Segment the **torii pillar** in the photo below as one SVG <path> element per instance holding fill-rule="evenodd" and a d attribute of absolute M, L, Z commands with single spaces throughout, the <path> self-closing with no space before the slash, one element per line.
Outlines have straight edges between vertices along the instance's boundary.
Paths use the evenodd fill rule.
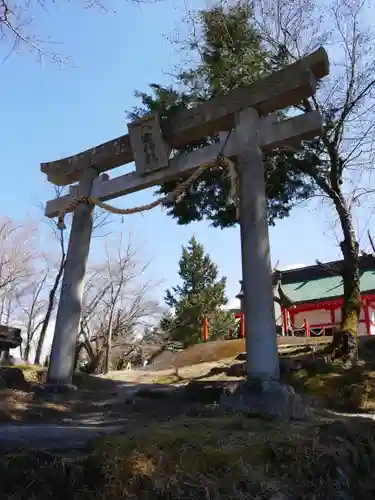
<path fill-rule="evenodd" d="M 63 277 L 52 346 L 47 377 L 47 384 L 65 387 L 71 385 L 73 376 L 77 337 L 81 318 L 81 307 L 85 275 L 90 246 L 93 223 L 94 206 L 84 202 L 78 204 L 74 211 Z M 99 175 L 93 168 L 89 168 L 79 182 L 79 196 L 89 196 L 93 180 Z"/>
<path fill-rule="evenodd" d="M 240 193 L 240 219 L 243 289 L 243 311 L 245 319 L 245 332 L 247 359 L 247 371 L 249 379 L 266 380 L 279 378 L 279 368 L 273 296 L 272 274 L 268 228 L 265 177 L 263 156 L 257 141 L 257 128 L 259 121 L 258 113 L 254 109 L 248 108 L 236 114 L 236 135 L 238 151 L 238 159 L 237 168 L 239 177 Z"/>

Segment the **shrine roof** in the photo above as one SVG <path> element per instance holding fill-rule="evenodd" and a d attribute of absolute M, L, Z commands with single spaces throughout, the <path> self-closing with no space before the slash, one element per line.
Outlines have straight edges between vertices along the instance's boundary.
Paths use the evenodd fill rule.
<path fill-rule="evenodd" d="M 309 266 L 301 268 L 281 272 L 281 286 L 284 293 L 295 303 L 302 303 L 319 301 L 325 299 L 333 299 L 343 297 L 343 287 L 342 278 L 339 274 L 340 265 L 342 265 L 342 261 L 336 261 L 320 265 Z M 375 292 L 375 258 L 372 256 L 365 256 L 360 258 L 360 270 L 361 290 L 362 294 Z"/>

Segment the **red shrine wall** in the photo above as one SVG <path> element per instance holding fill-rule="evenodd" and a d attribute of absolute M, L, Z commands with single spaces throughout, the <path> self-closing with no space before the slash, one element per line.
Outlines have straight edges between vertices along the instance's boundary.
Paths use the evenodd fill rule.
<path fill-rule="evenodd" d="M 370 302 L 368 306 L 369 319 L 370 333 L 371 335 L 375 335 L 375 303 Z"/>
<path fill-rule="evenodd" d="M 314 311 L 308 311 L 304 312 L 302 311 L 295 314 L 294 317 L 293 323 L 295 327 L 299 328 L 303 326 L 304 320 L 306 318 L 310 325 L 330 324 L 331 320 L 330 311 L 324 310 L 316 310 Z"/>
<path fill-rule="evenodd" d="M 335 299 L 317 303 L 299 304 L 294 308 L 289 309 L 290 321 L 294 328 L 298 330 L 304 328 L 305 319 L 311 328 L 318 334 L 319 330 L 328 329 L 340 326 L 342 299 Z M 375 335 L 375 295 L 368 295 L 361 298 L 363 304 L 359 320 L 359 324 L 358 335 Z M 331 335 L 331 332 L 326 333 Z"/>

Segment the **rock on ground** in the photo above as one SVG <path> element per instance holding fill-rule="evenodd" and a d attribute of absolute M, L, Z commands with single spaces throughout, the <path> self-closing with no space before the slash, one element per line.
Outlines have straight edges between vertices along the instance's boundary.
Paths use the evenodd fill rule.
<path fill-rule="evenodd" d="M 224 391 L 220 399 L 220 405 L 223 410 L 227 412 L 240 413 L 274 419 L 285 420 L 297 420 L 306 418 L 309 412 L 300 395 L 295 392 L 294 388 L 276 381 L 242 381 L 237 383 L 237 387 L 231 390 Z"/>

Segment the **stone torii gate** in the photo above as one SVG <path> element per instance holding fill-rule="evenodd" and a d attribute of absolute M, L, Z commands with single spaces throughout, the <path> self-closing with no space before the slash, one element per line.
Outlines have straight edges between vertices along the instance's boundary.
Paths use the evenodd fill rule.
<path fill-rule="evenodd" d="M 298 147 L 301 140 L 321 135 L 322 119 L 318 110 L 279 121 L 273 112 L 297 104 L 316 93 L 316 81 L 329 74 L 328 56 L 322 47 L 312 54 L 281 70 L 263 78 L 249 86 L 241 87 L 225 95 L 219 96 L 191 109 L 185 109 L 165 123 L 160 124 L 156 115 L 149 115 L 128 125 L 129 135 L 125 135 L 73 156 L 52 162 L 41 164 L 41 170 L 53 184 L 63 186 L 78 182 L 78 186 L 71 186 L 69 194 L 47 202 L 45 212 L 47 217 L 56 217 L 63 211 L 74 211 L 48 373 L 48 383 L 60 385 L 71 384 L 74 366 L 74 356 L 80 321 L 83 285 L 91 237 L 94 207 L 86 197 L 103 201 L 109 200 L 189 175 L 202 165 L 215 161 L 223 149 L 224 139 L 198 150 L 170 159 L 170 152 L 200 138 L 224 131 L 232 131 L 225 143 L 224 155 L 235 161 L 239 184 L 239 202 L 247 359 L 248 376 L 250 380 L 278 380 L 279 372 L 266 203 L 264 168 L 261 152 L 284 146 Z M 103 173 L 135 160 L 136 171 L 110 179 Z M 76 199 L 82 200 L 73 206 Z"/>

